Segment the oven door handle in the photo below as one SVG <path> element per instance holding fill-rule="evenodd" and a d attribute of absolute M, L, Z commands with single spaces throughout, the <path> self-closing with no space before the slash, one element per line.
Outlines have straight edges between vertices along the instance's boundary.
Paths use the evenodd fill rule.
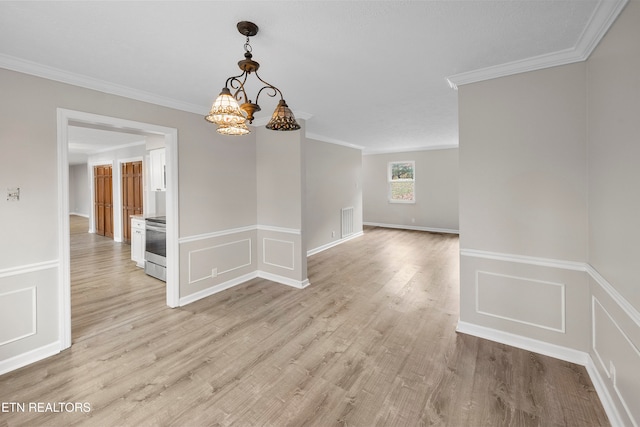
<path fill-rule="evenodd" d="M 166 233 L 166 227 L 160 227 L 147 224 L 145 227 L 146 230 L 156 231 Z"/>

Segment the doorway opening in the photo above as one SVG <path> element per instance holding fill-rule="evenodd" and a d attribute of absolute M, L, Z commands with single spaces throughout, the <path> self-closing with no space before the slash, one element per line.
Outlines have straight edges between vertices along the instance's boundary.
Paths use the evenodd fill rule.
<path fill-rule="evenodd" d="M 69 189 L 69 151 L 68 142 L 69 126 L 76 126 L 115 131 L 153 135 L 162 139 L 166 150 L 166 209 L 167 279 L 165 288 L 166 304 L 170 307 L 177 307 L 179 303 L 178 219 L 178 193 L 177 129 L 71 110 L 58 109 L 58 187 L 60 196 L 59 201 L 59 231 L 60 251 L 62 263 L 60 270 L 61 293 L 59 301 L 61 349 L 68 348 L 71 344 L 71 283 L 70 260 Z M 120 217 L 128 212 L 122 205 L 112 209 L 115 216 Z M 123 237 L 122 222 L 114 221 L 114 233 Z M 121 168 L 120 164 L 114 168 Z M 89 216 L 93 217 L 93 210 Z"/>

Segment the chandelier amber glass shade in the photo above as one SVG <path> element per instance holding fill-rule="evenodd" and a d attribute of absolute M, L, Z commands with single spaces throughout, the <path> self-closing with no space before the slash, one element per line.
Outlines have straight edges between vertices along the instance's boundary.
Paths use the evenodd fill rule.
<path fill-rule="evenodd" d="M 223 135 L 233 135 L 237 136 L 249 134 L 250 132 L 248 127 L 244 122 L 239 124 L 231 125 L 219 125 L 216 131 Z"/>
<path fill-rule="evenodd" d="M 301 128 L 297 122 L 295 118 L 293 113 L 284 100 L 285 99 L 281 99 L 278 104 L 270 120 L 266 126 L 266 128 L 271 130 L 286 131 L 290 131 L 297 130 Z"/>
<path fill-rule="evenodd" d="M 205 119 L 220 126 L 230 126 L 244 124 L 246 120 L 235 97 L 231 94 L 229 89 L 225 87 L 213 103 L 211 110 Z"/>

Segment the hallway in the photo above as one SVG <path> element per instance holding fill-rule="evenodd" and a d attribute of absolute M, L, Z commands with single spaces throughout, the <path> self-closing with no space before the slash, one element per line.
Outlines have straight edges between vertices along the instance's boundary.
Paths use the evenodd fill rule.
<path fill-rule="evenodd" d="M 128 323 L 133 319 L 162 310 L 167 310 L 165 294 L 165 283 L 146 275 L 143 269 L 136 267 L 130 256 L 130 245 L 116 242 L 110 238 L 88 233 L 88 219 L 71 214 L 70 219 L 72 332 L 72 342 L 76 343 L 96 335 Z"/>

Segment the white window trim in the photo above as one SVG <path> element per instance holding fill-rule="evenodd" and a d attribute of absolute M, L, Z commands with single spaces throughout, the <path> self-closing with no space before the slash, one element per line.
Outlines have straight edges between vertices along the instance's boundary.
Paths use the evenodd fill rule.
<path fill-rule="evenodd" d="M 387 171 L 387 195 L 388 203 L 401 204 L 416 204 L 416 175 L 415 160 L 408 160 L 406 161 L 392 161 L 388 162 Z M 413 182 L 413 200 L 392 199 L 392 192 L 391 188 L 392 178 L 392 164 L 396 164 L 398 163 L 411 163 L 413 170 L 413 179 L 403 179 L 393 180 L 393 182 Z"/>

